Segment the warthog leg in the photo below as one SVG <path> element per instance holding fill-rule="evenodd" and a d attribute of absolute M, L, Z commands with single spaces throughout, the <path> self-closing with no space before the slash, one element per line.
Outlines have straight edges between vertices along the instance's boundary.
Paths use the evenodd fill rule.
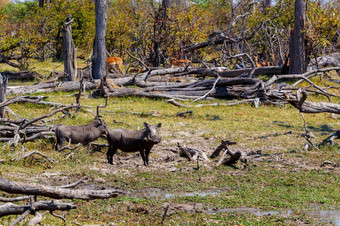
<path fill-rule="evenodd" d="M 143 149 L 141 149 L 140 152 L 141 155 L 144 163 L 144 166 L 147 166 L 148 165 L 147 158 L 145 154 L 145 150 Z"/>
<path fill-rule="evenodd" d="M 146 158 L 146 162 L 148 166 L 149 164 L 149 156 L 151 149 L 146 149 L 145 152 Z"/>
<path fill-rule="evenodd" d="M 116 153 L 117 149 L 118 148 L 115 148 L 110 145 L 107 152 L 107 157 L 108 163 L 113 164 L 113 155 Z"/>
<path fill-rule="evenodd" d="M 91 144 L 93 143 L 89 142 L 87 145 L 87 154 L 89 154 L 91 149 Z"/>

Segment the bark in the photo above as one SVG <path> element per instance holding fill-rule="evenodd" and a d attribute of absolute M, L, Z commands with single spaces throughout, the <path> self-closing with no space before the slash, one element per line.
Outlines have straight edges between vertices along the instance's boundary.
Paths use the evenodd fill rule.
<path fill-rule="evenodd" d="M 8 193 L 15 194 L 37 195 L 42 196 L 48 197 L 56 199 L 80 199 L 85 200 L 100 199 L 104 199 L 108 198 L 115 197 L 122 193 L 121 191 L 109 189 L 105 190 L 99 190 L 79 189 L 75 190 L 57 187 L 45 185 L 37 184 L 31 184 L 15 182 L 5 179 L 0 177 L 0 190 Z"/>
<path fill-rule="evenodd" d="M 71 24 L 72 20 L 70 15 L 68 15 L 65 24 L 64 22 L 63 35 L 63 40 L 64 60 L 64 73 L 68 76 L 68 80 L 73 81 L 77 80 L 76 79 L 77 71 L 77 66 L 75 48 L 72 37 L 72 33 Z"/>
<path fill-rule="evenodd" d="M 34 71 L 23 71 L 17 72 L 6 71 L 2 72 L 3 75 L 7 75 L 8 76 L 8 80 L 32 80 L 38 78 L 43 78 L 44 76 Z"/>
<path fill-rule="evenodd" d="M 4 102 L 5 100 L 6 102 L 6 92 L 7 86 L 8 76 L 0 73 L 0 103 Z M 6 107 L 4 106 L 2 107 L 0 107 L 0 118 L 5 118 L 5 109 Z"/>
<path fill-rule="evenodd" d="M 107 19 L 107 15 L 108 1 L 106 0 L 95 0 L 95 10 L 96 14 L 95 25 L 96 32 L 95 30 L 95 35 L 93 51 L 92 74 L 93 78 L 96 79 L 100 79 L 105 76 L 106 72 L 106 41 Z"/>
<path fill-rule="evenodd" d="M 78 81 L 73 81 L 75 82 L 69 81 L 71 82 L 58 82 L 46 83 L 28 86 L 12 86 L 7 88 L 7 94 L 9 95 L 13 95 L 30 94 L 38 92 L 41 93 L 47 92 L 62 91 L 72 91 L 79 90 L 80 82 Z M 100 80 L 95 80 L 92 82 L 84 82 L 84 86 L 86 90 L 90 90 L 94 89 L 100 84 Z"/>
<path fill-rule="evenodd" d="M 294 29 L 293 29 L 291 38 L 290 43 L 290 60 L 289 73 L 292 74 L 301 74 L 305 72 L 306 71 L 305 48 L 304 42 L 305 42 L 304 38 L 305 20 L 305 4 L 304 0 L 295 0 L 295 8 L 294 17 L 295 15 L 294 24 Z"/>
<path fill-rule="evenodd" d="M 314 102 L 306 101 L 307 97 L 307 93 L 304 91 L 302 91 L 302 97 L 298 98 L 292 95 L 286 95 L 286 99 L 288 103 L 292 105 L 296 108 L 301 112 L 306 113 L 321 113 L 326 112 L 331 113 L 340 114 L 340 104 L 331 103 L 325 102 Z"/>
<path fill-rule="evenodd" d="M 164 57 L 161 50 L 162 50 L 162 45 L 165 41 L 167 38 L 167 27 L 166 23 L 167 17 L 167 9 L 169 4 L 169 0 L 162 0 L 162 2 L 159 6 L 159 8 L 157 12 L 155 12 L 154 24 L 153 51 L 153 57 L 152 59 L 154 68 L 155 67 L 159 67 L 161 63 L 165 62 L 164 61 Z"/>
<path fill-rule="evenodd" d="M 43 8 L 44 6 L 45 0 L 39 0 L 39 7 Z"/>
<path fill-rule="evenodd" d="M 71 203 L 63 203 L 56 201 L 37 201 L 39 202 L 34 202 L 31 207 L 31 205 L 16 205 L 11 203 L 3 205 L 0 205 L 0 217 L 11 215 L 17 215 L 22 214 L 27 211 L 39 211 L 43 210 L 54 211 L 56 210 L 65 211 L 77 208 L 75 207 L 77 206 Z"/>

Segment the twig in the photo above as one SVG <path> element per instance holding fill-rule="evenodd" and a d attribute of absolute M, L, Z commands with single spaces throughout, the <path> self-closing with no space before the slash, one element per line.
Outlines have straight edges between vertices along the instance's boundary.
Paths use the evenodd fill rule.
<path fill-rule="evenodd" d="M 64 221 L 62 222 L 66 222 L 65 214 L 63 214 L 63 216 L 55 214 L 54 211 L 50 211 L 50 214 L 55 217 L 60 218 L 62 220 Z"/>
<path fill-rule="evenodd" d="M 39 155 L 47 159 L 48 161 L 53 163 L 54 161 L 55 163 L 55 160 L 50 158 L 47 156 L 37 151 L 33 151 L 31 152 L 26 154 L 20 157 L 13 159 L 9 160 L 12 161 L 18 161 L 22 159 L 27 158 L 35 154 Z"/>
<path fill-rule="evenodd" d="M 188 110 L 190 111 L 180 112 L 175 114 L 175 116 L 184 117 L 186 117 L 186 115 L 192 116 L 193 115 L 193 111 L 192 110 Z"/>
<path fill-rule="evenodd" d="M 126 49 L 127 54 L 131 57 L 136 60 L 145 68 L 149 71 L 150 70 L 148 66 L 145 65 L 143 61 L 138 58 L 134 56 L 128 51 Z"/>
<path fill-rule="evenodd" d="M 82 143 L 78 143 L 77 145 L 72 148 L 71 146 L 70 148 L 70 144 L 56 151 L 60 152 L 66 150 L 71 150 L 72 151 L 79 147 L 81 144 Z"/>
<path fill-rule="evenodd" d="M 99 113 L 99 108 L 106 108 L 107 106 L 109 96 L 108 98 L 107 96 L 105 103 L 105 105 L 101 106 L 102 105 L 97 105 L 97 110 L 96 114 L 97 112 L 96 116 L 99 117 L 100 116 Z"/>
<path fill-rule="evenodd" d="M 219 76 L 218 76 L 213 85 L 211 89 L 204 95 L 203 96 L 196 99 L 191 102 L 192 103 L 196 102 L 196 101 L 204 99 L 212 92 L 213 92 L 214 88 L 215 90 L 216 84 L 217 84 L 221 77 Z"/>
<path fill-rule="evenodd" d="M 74 183 L 66 185 L 60 186 L 57 187 L 61 188 L 72 188 L 83 182 L 83 181 L 89 179 L 87 178 L 89 177 L 85 176 L 84 177 Z"/>
<path fill-rule="evenodd" d="M 312 142 L 311 142 L 307 136 L 304 136 L 304 137 L 310 145 L 316 149 L 316 150 L 320 151 L 320 149 Z"/>
<path fill-rule="evenodd" d="M 170 204 L 167 204 L 167 206 L 165 208 L 162 218 L 161 224 L 163 225 L 167 212 L 170 206 Z"/>
<path fill-rule="evenodd" d="M 200 107 L 215 106 L 231 106 L 246 103 L 251 103 L 255 100 L 253 99 L 248 99 L 239 101 L 235 101 L 227 103 L 218 103 L 206 104 L 188 105 L 183 104 L 178 102 L 173 99 L 168 99 L 167 102 L 174 105 L 179 107 L 192 108 Z"/>
<path fill-rule="evenodd" d="M 69 106 L 65 106 L 61 108 L 57 109 L 54 111 L 48 114 L 40 116 L 36 118 L 31 120 L 32 121 L 27 122 L 20 126 L 20 129 L 23 129 L 40 120 L 46 118 L 50 117 L 55 114 L 61 111 L 62 111 L 72 108 L 76 108 L 80 106 L 77 105 L 67 105 Z"/>
<path fill-rule="evenodd" d="M 31 211 L 32 210 L 28 209 L 12 222 L 11 223 L 9 226 L 14 226 L 16 225 L 27 217 L 31 212 Z"/>

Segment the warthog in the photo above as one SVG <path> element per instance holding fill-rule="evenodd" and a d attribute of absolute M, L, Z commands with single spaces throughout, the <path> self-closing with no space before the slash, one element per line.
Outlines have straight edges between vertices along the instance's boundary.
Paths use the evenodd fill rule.
<path fill-rule="evenodd" d="M 86 145 L 87 145 L 87 150 L 89 153 L 90 149 L 90 142 L 91 142 L 106 134 L 108 130 L 105 122 L 97 117 L 96 117 L 94 121 L 89 124 L 85 125 L 78 126 L 64 125 L 57 127 L 55 132 L 57 140 L 57 143 L 54 149 L 58 151 L 65 143 L 65 142 L 69 142 L 73 144 L 77 144 L 80 143 Z"/>
<path fill-rule="evenodd" d="M 124 152 L 135 152 L 139 151 L 143 160 L 145 166 L 149 165 L 149 157 L 150 151 L 154 145 L 154 144 L 158 144 L 161 140 L 159 133 L 159 128 L 161 127 L 161 123 L 157 124 L 156 126 L 147 124 L 145 121 L 144 123 L 145 128 L 140 130 L 133 131 L 124 129 L 116 129 L 110 130 L 107 136 L 109 147 L 107 153 L 107 158 L 109 163 L 113 165 L 113 156 L 116 152 L 118 148 L 119 149 Z"/>

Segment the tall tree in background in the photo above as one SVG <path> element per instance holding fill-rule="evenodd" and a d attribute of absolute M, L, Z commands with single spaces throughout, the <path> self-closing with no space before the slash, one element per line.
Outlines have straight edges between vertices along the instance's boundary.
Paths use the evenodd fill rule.
<path fill-rule="evenodd" d="M 154 67 L 159 67 L 162 62 L 164 62 L 164 56 L 162 53 L 162 48 L 161 50 L 162 44 L 166 39 L 168 34 L 167 33 L 167 28 L 166 24 L 167 16 L 167 9 L 169 5 L 169 0 L 162 0 L 162 2 L 159 6 L 158 10 L 157 12 L 152 4 L 155 14 L 154 20 L 155 19 L 154 23 L 154 27 L 153 48 L 153 52 L 151 58 Z"/>
<path fill-rule="evenodd" d="M 305 40 L 304 36 L 305 22 L 305 12 L 306 8 L 304 0 L 296 0 L 295 3 L 294 22 L 294 26 L 291 37 L 290 44 L 290 60 L 289 73 L 292 74 L 301 74 L 305 72 L 306 68 L 306 58 L 304 40 Z"/>
<path fill-rule="evenodd" d="M 76 80 L 77 66 L 75 48 L 72 37 L 72 33 L 71 24 L 72 20 L 70 15 L 68 15 L 63 29 L 63 39 L 64 67 L 64 71 L 70 81 L 74 81 Z"/>
<path fill-rule="evenodd" d="M 105 76 L 106 72 L 106 42 L 107 20 L 107 12 L 108 4 L 107 0 L 95 0 L 95 11 L 96 15 L 95 24 L 95 36 L 93 48 L 92 72 L 92 75 L 94 79 L 99 79 Z"/>
<path fill-rule="evenodd" d="M 39 0 L 39 5 L 42 9 L 44 6 L 45 0 Z"/>

